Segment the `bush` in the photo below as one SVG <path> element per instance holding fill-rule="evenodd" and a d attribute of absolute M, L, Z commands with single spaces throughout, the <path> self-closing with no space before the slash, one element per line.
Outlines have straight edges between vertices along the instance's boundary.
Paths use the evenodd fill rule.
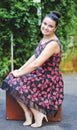
<path fill-rule="evenodd" d="M 4 0 L 0 1 L 0 73 L 1 81 L 9 71 L 10 73 L 10 65 L 11 61 L 10 60 L 11 56 L 10 51 L 11 42 L 10 40 L 11 36 L 11 32 L 13 34 L 14 50 L 14 68 L 18 68 L 23 64 L 24 64 L 27 59 L 33 54 L 36 46 L 41 37 L 40 28 L 40 27 L 38 24 L 38 19 L 42 19 L 45 15 L 53 10 L 55 10 L 60 11 L 62 15 L 58 30 L 56 33 L 59 37 L 61 41 L 63 46 L 63 50 L 66 51 L 66 47 L 69 43 L 69 40 L 68 40 L 71 35 L 73 35 L 75 38 L 76 40 L 76 36 L 75 34 L 77 29 L 76 28 L 77 21 L 76 14 L 76 0 L 66 1 L 68 0 L 59 1 L 61 0 L 42 0 L 42 2 L 40 3 L 34 3 L 33 0 L 30 0 L 30 2 L 27 0 L 18 1 L 18 0 Z M 40 7 L 41 7 L 42 12 L 42 16 L 41 17 L 37 15 L 37 8 Z M 77 43 L 75 39 L 75 43 L 77 46 Z M 72 17 L 73 15 L 73 19 Z M 68 5 L 70 6 L 67 6 Z"/>

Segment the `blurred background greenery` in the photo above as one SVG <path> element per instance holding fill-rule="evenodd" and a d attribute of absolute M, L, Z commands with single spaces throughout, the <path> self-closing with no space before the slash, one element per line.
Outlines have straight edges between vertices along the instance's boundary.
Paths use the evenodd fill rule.
<path fill-rule="evenodd" d="M 36 3 L 32 1 L 34 0 L 30 0 L 30 2 L 27 0 L 4 0 L 0 1 L 0 83 L 4 77 L 11 71 L 11 42 L 13 42 L 14 52 L 14 69 L 18 68 L 25 63 L 28 58 L 34 53 L 35 48 L 42 36 L 40 30 L 40 22 L 44 16 L 54 10 L 61 12 L 61 18 L 58 29 L 56 33 L 60 40 L 62 44 L 63 48 L 63 53 L 62 60 L 60 68 L 63 73 L 73 72 L 77 72 L 77 10 L 76 12 L 77 8 L 76 0 L 42 0 L 42 2 Z"/>

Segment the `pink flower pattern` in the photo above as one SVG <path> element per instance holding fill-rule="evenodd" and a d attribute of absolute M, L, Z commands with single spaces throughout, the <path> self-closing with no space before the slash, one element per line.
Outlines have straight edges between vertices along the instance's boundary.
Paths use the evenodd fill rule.
<path fill-rule="evenodd" d="M 17 78 L 13 77 L 13 75 L 11 74 L 8 75 L 4 81 L 5 82 L 10 86 L 11 91 L 14 90 L 18 92 L 18 93 L 24 96 L 24 98 L 26 98 L 31 101 L 38 105 L 39 109 L 41 108 L 42 109 L 48 114 L 49 113 L 52 111 L 58 111 L 59 106 L 62 104 L 64 97 L 64 91 L 63 93 L 64 84 L 61 72 L 60 73 L 59 67 L 61 59 L 61 52 L 57 54 L 53 54 L 42 66 L 30 73 L 19 77 Z M 37 58 L 49 42 L 47 43 L 44 44 L 46 45 L 42 45 L 39 43 L 36 49 L 35 54 L 36 58 Z M 58 40 L 57 42 L 59 44 L 60 44 Z M 8 91 L 9 93 L 9 88 Z"/>

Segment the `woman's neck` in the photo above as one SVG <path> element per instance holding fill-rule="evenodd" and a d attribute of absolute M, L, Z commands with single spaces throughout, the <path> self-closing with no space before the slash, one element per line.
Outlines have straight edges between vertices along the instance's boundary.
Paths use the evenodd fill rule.
<path fill-rule="evenodd" d="M 43 35 L 43 39 L 48 40 L 52 39 L 56 37 L 55 34 L 51 34 L 53 35 L 50 35 L 46 36 L 48 35 Z"/>
<path fill-rule="evenodd" d="M 42 40 L 44 41 L 48 41 L 52 39 L 56 39 L 57 37 L 54 35 L 50 36 L 43 36 Z"/>
<path fill-rule="evenodd" d="M 56 39 L 57 39 L 56 35 L 55 34 L 51 36 L 43 36 L 42 41 L 41 39 L 41 44 L 43 44 L 49 41 L 49 40 Z"/>

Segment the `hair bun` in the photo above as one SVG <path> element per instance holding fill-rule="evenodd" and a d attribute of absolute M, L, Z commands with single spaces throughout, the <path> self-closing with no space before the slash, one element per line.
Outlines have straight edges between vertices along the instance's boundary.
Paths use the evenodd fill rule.
<path fill-rule="evenodd" d="M 56 15 L 59 19 L 61 16 L 61 14 L 57 11 L 52 11 L 52 14 Z"/>

